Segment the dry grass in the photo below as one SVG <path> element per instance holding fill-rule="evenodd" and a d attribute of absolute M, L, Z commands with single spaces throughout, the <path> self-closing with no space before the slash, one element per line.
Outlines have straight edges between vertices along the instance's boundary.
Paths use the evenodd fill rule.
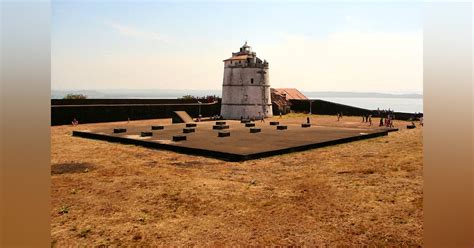
<path fill-rule="evenodd" d="M 146 246 L 169 245 L 191 245 L 210 246 L 233 245 L 256 245 L 359 246 L 363 245 L 399 247 L 422 245 L 422 128 L 400 130 L 383 137 L 312 150 L 237 163 L 225 162 L 219 160 L 81 138 L 71 136 L 72 130 L 117 125 L 113 123 L 52 127 L 52 228 L 51 232 L 53 243 L 57 246 L 109 245 Z M 317 116 L 311 122 L 322 125 L 353 126 L 367 126 L 357 117 L 345 117 L 339 122 L 332 116 Z M 302 122 L 306 116 L 293 116 L 281 118 L 285 122 Z M 167 120 L 134 121 L 139 124 L 171 123 Z M 405 127 L 407 122 L 397 122 L 396 126 Z"/>

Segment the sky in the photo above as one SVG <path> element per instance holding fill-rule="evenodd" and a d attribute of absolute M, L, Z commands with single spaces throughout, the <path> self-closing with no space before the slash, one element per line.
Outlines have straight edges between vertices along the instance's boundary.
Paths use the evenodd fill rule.
<path fill-rule="evenodd" d="M 224 66 L 222 60 L 228 58 L 247 41 L 259 58 L 268 60 L 271 88 L 296 88 L 302 91 L 337 91 L 403 93 L 422 93 L 423 81 L 423 28 L 422 3 L 344 3 L 265 1 L 261 2 L 243 1 L 220 2 L 212 1 L 173 2 L 153 1 L 62 1 L 52 2 L 51 35 L 51 50 L 52 90 L 137 89 L 221 89 Z"/>

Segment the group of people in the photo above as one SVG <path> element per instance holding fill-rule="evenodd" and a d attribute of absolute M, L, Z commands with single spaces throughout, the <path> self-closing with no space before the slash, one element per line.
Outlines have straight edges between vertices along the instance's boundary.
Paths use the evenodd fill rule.
<path fill-rule="evenodd" d="M 367 115 L 363 115 L 362 118 L 362 122 L 368 122 L 370 127 L 371 125 L 372 127 L 372 115 L 370 114 L 365 114 Z"/>
<path fill-rule="evenodd" d="M 386 114 L 389 112 L 378 112 L 381 113 L 385 113 L 385 115 L 383 114 L 379 115 L 380 117 L 380 121 L 379 126 L 381 127 L 385 126 L 386 127 L 394 127 L 393 122 L 393 121 L 395 118 L 396 117 L 392 114 Z M 370 123 L 369 124 L 369 126 L 372 126 L 372 115 L 370 114 L 364 114 L 366 115 L 362 115 L 362 122 Z M 387 117 L 384 117 L 385 116 Z"/>
<path fill-rule="evenodd" d="M 75 118 L 73 118 L 72 123 L 73 126 L 77 126 L 79 123 L 77 119 Z"/>
<path fill-rule="evenodd" d="M 258 112 L 258 116 L 257 117 L 253 116 L 254 117 L 246 116 L 248 117 L 244 120 L 257 121 L 255 120 L 260 120 L 261 122 L 265 122 L 265 116 L 260 112 Z M 240 118 L 241 121 L 245 119 L 244 118 L 242 115 Z"/>
<path fill-rule="evenodd" d="M 221 120 L 224 118 L 220 115 L 214 115 L 209 118 L 212 120 Z"/>
<path fill-rule="evenodd" d="M 383 126 L 390 127 L 394 127 L 393 123 L 394 117 L 394 115 L 390 114 L 388 114 L 386 118 L 381 117 L 379 126 L 381 127 Z"/>

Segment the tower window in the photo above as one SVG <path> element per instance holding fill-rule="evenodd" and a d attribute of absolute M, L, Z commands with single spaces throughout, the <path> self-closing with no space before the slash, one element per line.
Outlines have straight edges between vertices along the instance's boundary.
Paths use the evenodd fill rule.
<path fill-rule="evenodd" d="M 251 79 L 251 84 L 253 84 L 254 83 L 254 79 L 252 77 Z"/>

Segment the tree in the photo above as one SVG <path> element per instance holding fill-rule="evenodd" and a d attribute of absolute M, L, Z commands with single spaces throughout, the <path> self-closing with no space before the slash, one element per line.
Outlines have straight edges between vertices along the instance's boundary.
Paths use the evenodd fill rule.
<path fill-rule="evenodd" d="M 69 93 L 71 94 L 67 94 L 63 99 L 87 99 L 87 96 L 82 94 L 75 94 Z"/>
<path fill-rule="evenodd" d="M 180 97 L 177 99 L 186 100 L 195 100 L 207 103 L 212 103 L 212 102 L 220 100 L 221 98 L 215 95 L 198 96 L 186 95 L 181 97 Z"/>

